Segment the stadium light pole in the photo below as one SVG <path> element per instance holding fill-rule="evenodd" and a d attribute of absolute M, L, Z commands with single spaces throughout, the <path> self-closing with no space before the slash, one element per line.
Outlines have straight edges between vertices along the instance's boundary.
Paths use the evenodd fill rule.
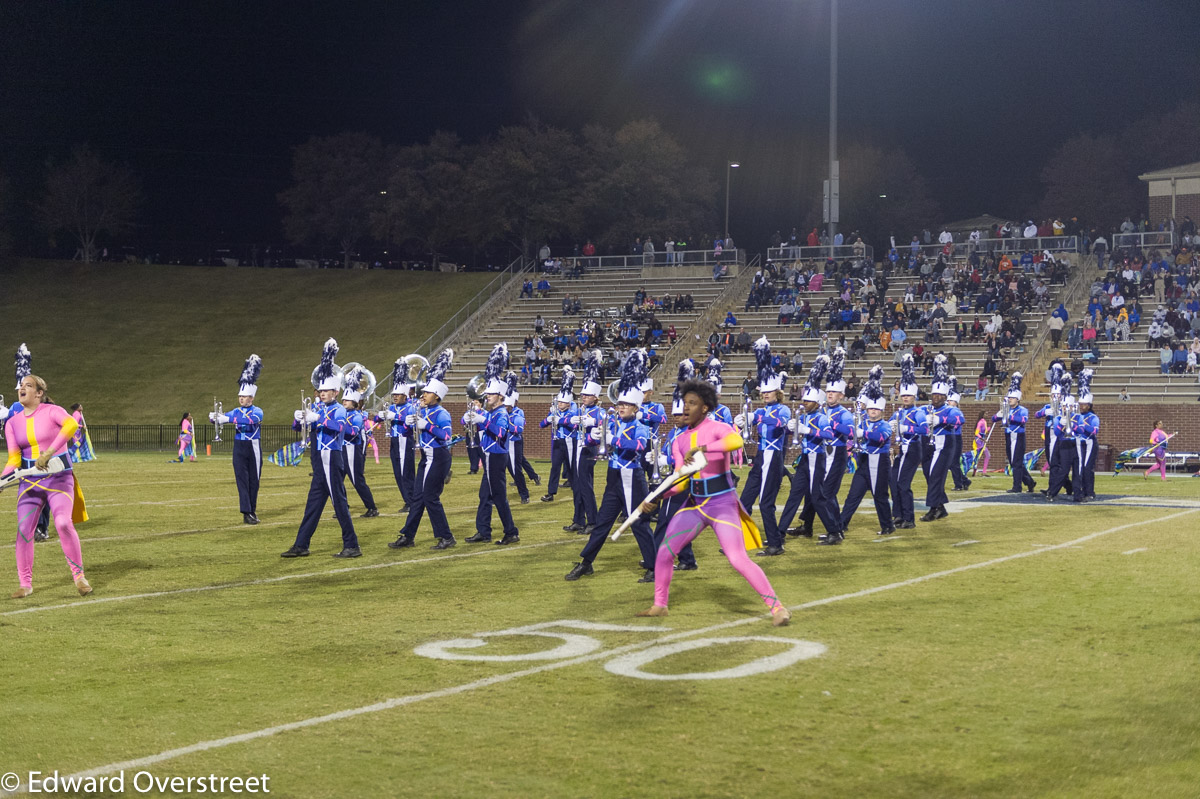
<path fill-rule="evenodd" d="M 727 241 L 729 238 L 729 217 L 731 177 L 732 169 L 740 168 L 740 162 L 736 161 L 727 161 L 727 175 L 725 205 L 725 216 L 724 237 Z"/>
<path fill-rule="evenodd" d="M 830 103 L 829 126 L 829 172 L 828 207 L 829 211 L 828 230 L 831 259 L 835 256 L 834 243 L 838 223 L 839 209 L 840 181 L 837 150 L 837 44 L 838 0 L 830 0 L 831 15 L 830 30 Z"/>

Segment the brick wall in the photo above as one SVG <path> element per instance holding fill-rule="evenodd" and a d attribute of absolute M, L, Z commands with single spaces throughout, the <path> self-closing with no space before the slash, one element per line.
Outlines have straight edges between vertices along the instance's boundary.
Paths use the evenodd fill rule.
<path fill-rule="evenodd" d="M 1186 214 L 1194 220 L 1200 220 L 1200 195 L 1192 194 L 1178 194 L 1176 198 L 1175 218 L 1181 222 Z M 1171 198 L 1169 194 L 1165 196 L 1157 196 L 1149 197 L 1149 214 L 1148 218 L 1155 227 L 1163 220 L 1171 217 Z"/>
<path fill-rule="evenodd" d="M 1162 419 L 1167 433 L 1180 432 L 1168 445 L 1172 451 L 1200 452 L 1200 405 L 1127 403 L 1102 405 L 1095 409 L 1101 420 L 1100 444 L 1111 446 L 1114 456 L 1124 450 L 1147 444 L 1155 420 Z M 527 426 L 525 437 L 525 455 L 531 459 L 548 459 L 550 454 L 551 428 L 542 429 L 537 426 L 549 407 L 526 408 Z M 966 421 L 964 446 L 968 448 L 972 445 L 974 427 L 980 413 L 985 413 L 989 418 L 999 409 L 999 399 L 983 403 L 965 402 L 962 407 Z M 990 468 L 1001 469 L 1006 463 L 1002 431 L 996 431 L 988 445 L 992 454 Z M 466 400 L 446 401 L 445 406 L 452 416 L 455 435 L 462 432 L 459 422 L 466 408 Z M 1028 427 L 1027 446 L 1030 450 L 1042 446 L 1039 419 Z M 386 455 L 387 436 L 380 436 L 381 456 Z M 465 448 L 458 446 L 455 451 L 457 455 L 465 455 Z M 1042 406 L 1031 402 L 1031 414 Z"/>

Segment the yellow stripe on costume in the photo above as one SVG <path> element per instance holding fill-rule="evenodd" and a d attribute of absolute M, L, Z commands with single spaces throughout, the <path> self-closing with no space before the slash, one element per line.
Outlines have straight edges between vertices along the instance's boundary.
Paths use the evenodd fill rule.
<path fill-rule="evenodd" d="M 72 509 L 72 522 L 76 524 L 88 521 L 89 517 L 86 510 L 85 501 L 77 474 L 74 477 L 74 501 Z"/>
<path fill-rule="evenodd" d="M 30 459 L 35 460 L 40 456 L 40 449 L 35 432 L 35 424 L 33 416 L 25 416 L 27 438 L 30 446 Z"/>

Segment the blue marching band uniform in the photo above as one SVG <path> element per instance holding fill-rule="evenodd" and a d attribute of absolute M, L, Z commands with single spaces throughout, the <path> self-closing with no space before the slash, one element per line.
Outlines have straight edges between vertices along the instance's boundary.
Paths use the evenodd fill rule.
<path fill-rule="evenodd" d="M 820 537 L 819 544 L 838 544 L 845 536 L 840 527 L 841 513 L 837 500 L 837 496 L 847 465 L 854 424 L 853 414 L 839 403 L 846 387 L 843 375 L 846 354 L 844 348 L 838 346 L 830 357 L 826 381 L 825 402 L 832 439 L 826 449 L 826 458 L 823 483 L 823 495 L 827 513 L 838 519 L 839 529 L 835 535 L 826 525 L 827 532 Z M 800 534 L 811 536 L 813 523 L 817 510 L 817 503 L 811 496 L 805 503 L 800 515 L 801 525 Z"/>
<path fill-rule="evenodd" d="M 366 455 L 366 434 L 364 429 L 368 416 L 360 408 L 364 393 L 369 394 L 373 392 L 369 389 L 364 391 L 363 381 L 368 379 L 372 385 L 375 379 L 362 366 L 356 366 L 346 371 L 343 401 L 347 416 L 347 425 L 343 455 L 345 473 L 365 507 L 364 519 L 379 516 L 372 493 L 366 481 L 365 473 Z"/>
<path fill-rule="evenodd" d="M 1010 387 L 1005 399 L 1006 407 L 992 417 L 993 423 L 1004 421 L 1006 452 L 1014 483 L 1007 493 L 1020 493 L 1026 489 L 1031 493 L 1036 486 L 1036 482 L 1025 468 L 1026 438 L 1026 430 L 1029 420 L 1028 410 L 1019 404 L 1022 397 L 1022 385 L 1023 375 L 1019 372 L 1014 372 L 1011 378 Z"/>
<path fill-rule="evenodd" d="M 540 485 L 540 477 L 524 455 L 524 433 L 526 422 L 524 411 L 518 406 L 519 394 L 516 390 L 515 373 L 513 379 L 513 387 L 504 399 L 504 404 L 508 409 L 510 428 L 506 464 L 508 473 L 512 476 L 522 504 L 529 504 L 530 496 L 525 480 L 526 474 L 535 485 Z"/>
<path fill-rule="evenodd" d="M 551 465 L 546 494 L 541 497 L 542 502 L 552 502 L 559 488 L 560 477 L 565 477 L 565 484 L 569 487 L 573 486 L 576 450 L 576 426 L 571 420 L 579 415 L 579 409 L 575 402 L 574 392 L 575 374 L 571 367 L 565 366 L 563 372 L 561 387 L 553 402 L 549 414 L 538 424 L 542 428 L 553 426 L 551 448 Z"/>
<path fill-rule="evenodd" d="M 258 355 L 252 354 L 245 362 L 239 383 L 239 407 L 227 413 L 210 413 L 210 421 L 233 425 L 235 433 L 232 462 L 239 499 L 239 509 L 246 524 L 255 525 L 259 523 L 257 516 L 257 503 L 262 469 L 261 428 L 264 416 L 262 409 L 252 404 L 257 390 L 257 381 L 261 372 L 262 362 Z"/>
<path fill-rule="evenodd" d="M 901 380 L 899 390 L 901 405 L 890 418 L 899 444 L 899 453 L 891 466 L 890 489 L 892 494 L 894 527 L 898 529 L 915 529 L 915 513 L 912 481 L 923 460 L 923 439 L 929 432 L 924 410 L 914 405 L 918 392 L 915 375 L 915 365 L 911 354 L 906 353 L 901 360 Z"/>
<path fill-rule="evenodd" d="M 789 426 L 802 452 L 796 461 L 790 490 L 778 523 L 781 529 L 788 530 L 804 501 L 811 502 L 826 531 L 824 543 L 838 544 L 842 538 L 840 514 L 836 507 L 836 497 L 828 497 L 826 479 L 827 449 L 834 439 L 830 418 L 821 405 L 826 396 L 820 385 L 829 367 L 830 359 L 829 355 L 819 355 L 813 364 L 801 398 L 804 412 L 790 420 Z M 801 528 L 797 534 L 812 533 Z"/>
<path fill-rule="evenodd" d="M 600 383 L 600 354 L 598 350 L 588 353 L 584 363 L 584 381 L 578 413 L 570 418 L 570 422 L 575 428 L 574 434 L 576 451 L 573 490 L 574 511 L 572 521 L 562 529 L 568 532 L 590 533 L 590 528 L 596 524 L 597 510 L 594 487 L 594 467 L 600 447 L 604 445 L 605 412 L 598 404 L 598 399 L 604 391 Z"/>
<path fill-rule="evenodd" d="M 878 535 L 890 535 L 895 529 L 891 507 L 888 500 L 890 473 L 890 453 L 893 436 L 893 424 L 882 418 L 886 403 L 881 384 L 884 374 L 881 367 L 875 365 L 870 373 L 857 402 L 865 408 L 869 417 L 856 425 L 854 433 L 856 466 L 850 487 L 841 511 L 841 520 L 844 534 L 867 491 L 871 492 L 880 528 Z"/>
<path fill-rule="evenodd" d="M 740 413 L 735 419 L 735 425 L 743 431 L 748 421 L 757 438 L 758 447 L 747 479 L 740 496 L 741 504 L 750 512 L 757 503 L 763 522 L 762 526 L 768 553 L 783 552 L 783 535 L 778 526 L 776 515 L 776 501 L 783 481 L 788 434 L 791 411 L 781 400 L 788 376 L 786 372 L 779 373 L 772 367 L 769 341 L 763 336 L 753 344 L 756 359 L 758 386 L 761 395 L 772 395 L 769 401 L 764 398 L 765 405 L 753 412 L 749 421 Z"/>
<path fill-rule="evenodd" d="M 501 522 L 503 537 L 496 543 L 505 545 L 519 542 L 519 532 L 513 519 L 507 496 L 507 466 L 509 458 L 509 442 L 512 432 L 510 417 L 504 401 L 506 396 L 516 391 L 516 374 L 505 375 L 509 361 L 507 344 L 501 343 L 494 346 L 485 369 L 484 409 L 472 412 L 472 421 L 479 430 L 482 453 L 482 474 L 479 492 L 479 504 L 476 517 L 476 534 L 467 539 L 468 543 L 482 543 L 492 541 L 491 522 L 493 506 Z"/>
<path fill-rule="evenodd" d="M 400 512 L 405 513 L 411 509 L 415 472 L 415 437 L 410 435 L 404 424 L 405 418 L 416 413 L 418 408 L 417 400 L 410 395 L 414 385 L 410 382 L 408 359 L 397 359 L 394 364 L 392 375 L 392 401 L 385 410 L 376 415 L 375 420 L 377 424 L 386 424 L 389 443 L 389 456 L 395 481 L 404 503 Z"/>

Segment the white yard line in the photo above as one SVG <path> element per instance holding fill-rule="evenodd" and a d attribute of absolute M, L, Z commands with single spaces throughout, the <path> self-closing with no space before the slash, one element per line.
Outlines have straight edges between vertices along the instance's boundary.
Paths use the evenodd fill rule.
<path fill-rule="evenodd" d="M 1148 548 L 1144 547 L 1140 547 L 1142 548 L 1136 548 L 1127 551 L 1120 553 L 1124 555 L 1129 555 L 1138 553 L 1148 551 Z"/>
<path fill-rule="evenodd" d="M 154 764 L 184 756 L 268 737 L 283 733 L 450 696 L 509 682 L 524 677 L 595 661 L 697 635 L 701 635 L 767 620 L 769 616 L 753 616 L 698 629 L 674 633 L 654 639 L 596 652 L 574 658 L 486 678 L 460 685 L 434 691 L 389 699 L 381 702 L 221 738 L 208 740 L 135 759 L 105 765 L 68 775 L 66 780 L 81 780 L 124 770 L 140 769 Z M 1032 551 L 1026 551 L 858 591 L 806 602 L 790 608 L 797 611 L 873 595 L 1060 549 L 1072 548 L 1091 540 L 1145 524 L 1164 522 L 1196 512 L 1189 510 L 1163 517 L 1128 523 L 1094 533 L 1063 543 Z M 17 795 L 26 791 L 23 786 L 13 793 L 0 793 L 0 797 Z"/>
<path fill-rule="evenodd" d="M 982 543 L 977 540 L 966 540 L 952 544 L 952 546 L 957 547 L 967 546 L 975 544 Z"/>

